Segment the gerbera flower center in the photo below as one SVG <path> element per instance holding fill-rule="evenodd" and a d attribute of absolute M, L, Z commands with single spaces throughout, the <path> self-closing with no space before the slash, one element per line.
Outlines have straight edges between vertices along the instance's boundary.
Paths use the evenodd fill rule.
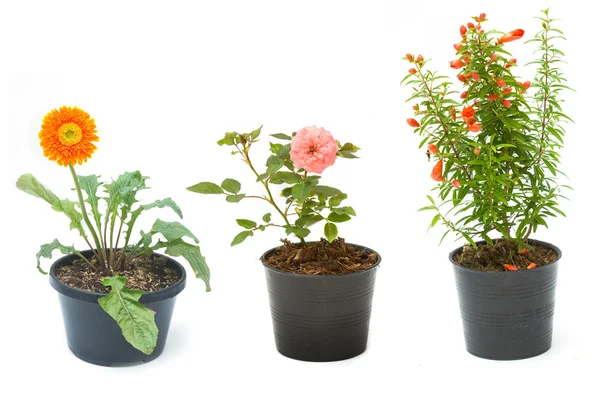
<path fill-rule="evenodd" d="M 82 138 L 82 133 L 81 129 L 77 124 L 73 123 L 66 123 L 61 126 L 58 131 L 58 138 L 61 143 L 66 146 L 72 146 L 80 142 Z"/>

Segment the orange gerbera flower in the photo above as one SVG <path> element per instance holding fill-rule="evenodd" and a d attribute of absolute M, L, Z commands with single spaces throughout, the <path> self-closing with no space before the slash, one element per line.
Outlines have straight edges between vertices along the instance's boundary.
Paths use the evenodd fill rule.
<path fill-rule="evenodd" d="M 38 136 L 46 157 L 62 166 L 81 164 L 91 157 L 96 148 L 92 142 L 98 141 L 99 137 L 95 133 L 97 132 L 95 123 L 88 113 L 76 107 L 70 107 L 64 106 L 57 110 L 55 109 L 46 114 L 42 122 L 42 126 Z"/>

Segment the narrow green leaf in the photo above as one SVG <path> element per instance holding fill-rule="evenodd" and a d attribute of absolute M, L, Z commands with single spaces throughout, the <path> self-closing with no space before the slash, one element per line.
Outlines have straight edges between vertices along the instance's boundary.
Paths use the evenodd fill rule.
<path fill-rule="evenodd" d="M 245 219 L 236 219 L 236 221 L 238 224 L 240 226 L 247 229 L 252 229 L 256 227 L 257 225 L 257 223 L 251 220 Z"/>
<path fill-rule="evenodd" d="M 94 175 L 87 176 L 77 176 L 82 190 L 86 193 L 87 197 L 86 201 L 90 204 L 91 211 L 95 221 L 99 232 L 101 231 L 101 214 L 99 210 L 98 205 L 99 199 L 97 195 L 97 191 L 101 184 L 98 180 L 98 176 Z"/>
<path fill-rule="evenodd" d="M 118 275 L 114 275 L 116 276 L 104 278 L 102 282 L 104 286 L 110 286 L 111 290 L 109 294 L 98 299 L 98 302 L 104 311 L 108 313 L 117 323 L 121 329 L 124 337 L 132 346 L 146 354 L 151 354 L 155 348 L 158 336 L 158 330 L 154 318 L 155 312 L 138 302 L 144 291 L 139 290 L 133 290 L 125 289 L 126 278 Z"/>
<path fill-rule="evenodd" d="M 231 241 L 231 246 L 233 246 L 241 243 L 248 237 L 253 236 L 253 231 L 247 230 L 245 231 L 243 231 L 236 235 L 232 242 Z"/>
<path fill-rule="evenodd" d="M 436 214 L 433 218 L 431 222 L 430 227 L 433 228 L 437 223 L 440 220 L 441 216 L 440 214 Z"/>
<path fill-rule="evenodd" d="M 338 235 L 338 231 L 337 226 L 333 223 L 329 223 L 331 222 L 325 224 L 324 229 L 324 234 L 329 243 L 333 242 L 337 237 Z"/>
<path fill-rule="evenodd" d="M 262 124 L 261 126 L 250 133 L 252 140 L 254 140 L 259 137 L 260 134 L 263 126 Z"/>
<path fill-rule="evenodd" d="M 198 193 L 205 194 L 221 194 L 223 193 L 223 189 L 219 186 L 213 183 L 209 182 L 201 182 L 197 184 L 189 187 L 188 186 L 187 190 Z"/>
<path fill-rule="evenodd" d="M 291 136 L 281 133 L 278 133 L 274 134 L 269 135 L 278 139 L 285 140 L 291 140 L 292 138 Z"/>

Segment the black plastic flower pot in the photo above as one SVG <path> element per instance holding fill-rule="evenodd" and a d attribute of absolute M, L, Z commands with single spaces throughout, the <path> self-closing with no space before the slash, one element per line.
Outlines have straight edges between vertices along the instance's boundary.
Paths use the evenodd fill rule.
<path fill-rule="evenodd" d="M 376 273 L 382 258 L 379 254 L 363 246 L 351 245 L 377 255 L 376 265 L 364 270 L 340 275 L 303 275 L 280 271 L 267 265 L 264 260 L 278 248 L 267 251 L 261 258 L 265 268 L 276 348 L 282 355 L 297 360 L 322 362 L 344 360 L 360 355 L 366 350 Z"/>
<path fill-rule="evenodd" d="M 468 352 L 478 357 L 495 360 L 515 360 L 533 357 L 548 351 L 552 345 L 553 318 L 555 302 L 555 292 L 558 274 L 558 262 L 563 254 L 555 245 L 540 241 L 530 240 L 529 243 L 543 246 L 554 250 L 558 256 L 556 260 L 550 264 L 529 270 L 498 272 L 476 271 L 454 263 L 454 257 L 462 252 L 462 247 L 451 252 L 449 258 L 453 265 L 466 346 Z M 483 241 L 476 244 L 484 244 Z"/>
<path fill-rule="evenodd" d="M 186 283 L 186 275 L 185 270 L 181 264 L 171 258 L 167 257 L 168 261 L 167 266 L 176 270 L 181 278 L 177 283 L 159 291 L 146 293 L 141 296 L 140 301 L 155 312 L 155 321 L 159 331 L 156 347 L 151 354 L 147 355 L 136 349 L 124 339 L 119 325 L 100 307 L 98 301 L 104 294 L 96 293 L 82 290 L 68 286 L 57 279 L 55 271 L 59 266 L 71 264 L 78 257 L 74 255 L 68 255 L 57 260 L 52 266 L 49 273 L 51 286 L 59 293 L 59 301 L 61 306 L 68 344 L 73 353 L 80 359 L 90 363 L 105 366 L 125 365 L 151 361 L 159 357 L 164 349 L 175 303 L 176 297 L 184 288 Z M 91 257 L 92 252 L 90 250 L 81 252 L 86 257 Z M 154 256 L 166 257 L 155 252 Z"/>

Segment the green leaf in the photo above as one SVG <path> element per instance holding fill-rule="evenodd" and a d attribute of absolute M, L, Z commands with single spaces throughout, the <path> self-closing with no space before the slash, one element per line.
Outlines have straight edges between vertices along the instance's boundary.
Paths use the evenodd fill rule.
<path fill-rule="evenodd" d="M 332 197 L 338 195 L 343 194 L 341 191 L 335 188 L 327 186 L 321 185 L 319 185 L 314 187 L 314 189 L 315 193 L 319 194 L 323 194 L 329 197 Z"/>
<path fill-rule="evenodd" d="M 25 174 L 20 176 L 16 184 L 17 188 L 29 194 L 42 199 L 50 204 L 54 210 L 65 214 L 71 221 L 70 228 L 77 229 L 82 237 L 86 236 L 81 222 L 84 217 L 80 214 L 75 207 L 76 203 L 66 199 L 65 200 L 61 200 L 52 192 L 46 188 L 31 174 Z"/>
<path fill-rule="evenodd" d="M 76 254 L 81 254 L 77 252 L 73 246 L 65 246 L 60 243 L 56 238 L 53 242 L 41 245 L 40 249 L 36 255 L 37 259 L 37 270 L 43 274 L 48 274 L 41 269 L 41 258 L 43 257 L 51 259 L 53 250 L 59 250 L 63 255 Z"/>
<path fill-rule="evenodd" d="M 302 227 L 295 226 L 291 226 L 290 229 L 294 234 L 296 236 L 299 238 L 303 238 L 309 235 L 310 234 L 310 230 Z"/>
<path fill-rule="evenodd" d="M 98 176 L 94 175 L 90 175 L 88 176 L 79 176 L 77 177 L 79 181 L 81 188 L 88 195 L 86 200 L 90 205 L 92 214 L 96 223 L 99 233 L 101 230 L 101 215 L 99 211 L 98 206 L 99 199 L 97 195 L 97 190 L 102 184 L 97 180 Z"/>
<path fill-rule="evenodd" d="M 240 202 L 241 200 L 245 198 L 245 194 L 239 194 L 235 195 L 230 195 L 226 196 L 226 200 L 227 202 L 236 203 Z"/>
<path fill-rule="evenodd" d="M 267 214 L 263 215 L 262 220 L 266 223 L 270 223 L 271 219 L 271 213 L 265 213 Z"/>
<path fill-rule="evenodd" d="M 349 215 L 345 214 L 339 214 L 335 212 L 331 212 L 327 218 L 328 221 L 339 223 L 345 222 L 350 220 L 351 218 Z"/>
<path fill-rule="evenodd" d="M 223 193 L 223 189 L 219 186 L 213 183 L 209 182 L 201 182 L 197 184 L 189 187 L 188 186 L 187 190 L 197 193 L 206 194 L 221 194 Z"/>
<path fill-rule="evenodd" d="M 433 218 L 430 225 L 431 228 L 435 226 L 439 220 L 440 220 L 441 216 L 440 214 L 436 214 Z"/>
<path fill-rule="evenodd" d="M 101 281 L 104 286 L 110 286 L 111 290 L 109 294 L 98 299 L 98 302 L 104 311 L 108 313 L 117 323 L 121 329 L 124 337 L 132 346 L 146 354 L 151 354 L 155 348 L 158 336 L 158 330 L 154 318 L 155 312 L 138 302 L 143 292 L 142 290 L 133 290 L 125 289 L 126 278 L 118 275 L 105 278 Z"/>
<path fill-rule="evenodd" d="M 235 140 L 234 137 L 224 137 L 224 138 L 216 142 L 220 146 L 226 145 L 228 146 L 232 146 L 235 144 Z"/>
<path fill-rule="evenodd" d="M 139 207 L 131 213 L 129 220 L 125 224 L 129 227 L 125 233 L 125 243 L 124 247 L 127 247 L 131 237 L 135 223 L 142 212 L 155 208 L 162 208 L 167 207 L 171 209 L 181 218 L 183 218 L 181 209 L 179 207 L 171 198 L 166 198 L 161 200 L 157 200 L 154 202 L 149 204 L 143 205 Z"/>
<path fill-rule="evenodd" d="M 307 199 L 312 189 L 312 185 L 305 183 L 301 183 L 294 185 L 292 188 L 292 197 L 300 203 Z"/>
<path fill-rule="evenodd" d="M 185 242 L 181 239 L 175 239 L 177 240 L 170 241 L 166 243 L 165 253 L 173 257 L 183 256 L 190 265 L 194 272 L 196 277 L 203 280 L 205 284 L 207 292 L 211 291 L 210 282 L 210 271 L 204 256 L 201 253 L 200 247 Z"/>
<path fill-rule="evenodd" d="M 262 124 L 261 126 L 250 133 L 250 135 L 252 139 L 253 140 L 259 137 L 260 134 L 263 126 Z"/>
<path fill-rule="evenodd" d="M 324 227 L 324 234 L 329 243 L 333 242 L 337 237 L 338 235 L 338 231 L 337 226 L 333 223 L 326 223 Z"/>
<path fill-rule="evenodd" d="M 277 184 L 285 183 L 292 184 L 299 183 L 303 181 L 300 175 L 292 172 L 280 171 L 273 174 L 270 179 L 270 183 Z"/>
<path fill-rule="evenodd" d="M 292 138 L 291 136 L 281 133 L 278 133 L 274 134 L 269 135 L 278 139 L 285 140 L 291 140 Z"/>
<path fill-rule="evenodd" d="M 253 236 L 253 231 L 248 230 L 240 232 L 238 235 L 237 234 L 231 243 L 231 247 L 232 246 L 242 243 L 247 237 Z"/>
<path fill-rule="evenodd" d="M 342 193 L 341 193 L 330 198 L 328 202 L 330 207 L 336 207 L 340 205 L 343 200 L 347 199 L 348 196 L 346 194 Z"/>
<path fill-rule="evenodd" d="M 348 207 L 338 207 L 330 209 L 335 213 L 338 214 L 347 214 L 352 216 L 356 216 L 355 210 L 351 207 L 347 206 Z"/>
<path fill-rule="evenodd" d="M 238 225 L 247 229 L 252 229 L 256 227 L 257 225 L 257 223 L 253 221 L 246 219 L 236 219 L 236 221 L 238 224 Z"/>
<path fill-rule="evenodd" d="M 17 188 L 27 193 L 39 198 L 43 199 L 51 205 L 59 201 L 58 197 L 52 192 L 44 187 L 33 175 L 29 174 L 24 174 L 19 177 L 16 183 Z"/>
<path fill-rule="evenodd" d="M 241 185 L 238 181 L 233 179 L 227 178 L 222 182 L 221 187 L 227 192 L 236 194 L 239 193 L 240 189 L 241 189 Z"/>
<path fill-rule="evenodd" d="M 283 159 L 289 159 L 290 156 L 289 155 L 291 148 L 291 144 L 289 144 L 282 146 L 277 152 L 277 156 Z"/>
<path fill-rule="evenodd" d="M 150 233 L 153 234 L 159 233 L 163 235 L 168 242 L 174 241 L 181 238 L 186 237 L 192 238 L 196 243 L 200 243 L 196 236 L 179 222 L 167 222 L 157 219 L 152 228 Z"/>

